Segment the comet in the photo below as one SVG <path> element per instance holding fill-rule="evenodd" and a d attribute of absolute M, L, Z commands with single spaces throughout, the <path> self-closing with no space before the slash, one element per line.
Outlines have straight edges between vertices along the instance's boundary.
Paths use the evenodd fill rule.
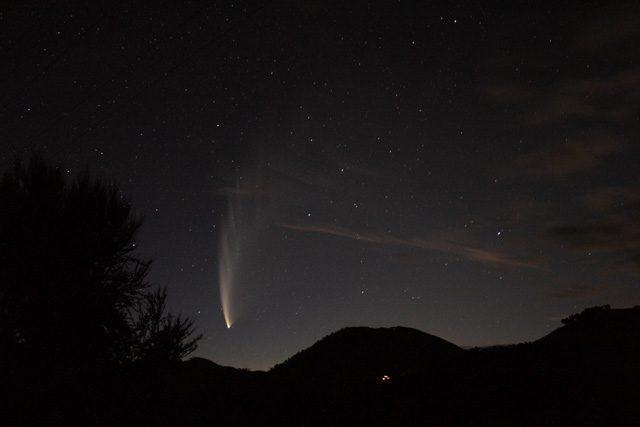
<path fill-rule="evenodd" d="M 236 176 L 235 186 L 227 188 L 226 194 L 228 207 L 227 212 L 221 223 L 218 252 L 218 280 L 222 309 L 227 328 L 231 328 L 244 312 L 254 306 L 255 300 L 263 292 L 261 278 L 255 276 L 255 268 L 249 268 L 255 260 L 257 250 L 264 241 L 264 234 L 268 224 L 272 221 L 274 206 L 270 203 L 270 198 L 263 190 L 261 174 L 259 170 L 253 175 Z"/>
<path fill-rule="evenodd" d="M 223 221 L 221 236 L 218 251 L 218 274 L 220 295 L 223 313 L 227 328 L 230 328 L 237 319 L 239 315 L 239 310 L 236 292 L 237 292 L 238 268 L 240 263 L 241 253 L 241 237 L 239 234 L 238 223 L 234 204 L 230 201 L 227 218 Z"/>
<path fill-rule="evenodd" d="M 222 236 L 219 251 L 218 261 L 219 269 L 219 287 L 223 313 L 227 327 L 231 328 L 235 318 L 232 308 L 232 303 L 233 297 L 232 292 L 237 261 L 237 253 L 231 246 L 231 240 L 227 234 Z"/>
<path fill-rule="evenodd" d="M 241 177 L 236 179 L 235 188 L 229 189 L 227 195 L 228 209 L 226 217 L 222 221 L 218 252 L 218 279 L 222 309 L 227 328 L 231 328 L 247 307 L 251 305 L 251 295 L 254 290 L 247 282 L 246 263 L 250 261 L 258 239 L 258 232 L 260 215 L 264 215 L 260 208 L 257 196 L 259 192 L 247 190 L 247 178 L 243 181 Z M 241 181 L 245 187 L 240 187 Z M 259 186 L 254 184 L 253 189 Z"/>

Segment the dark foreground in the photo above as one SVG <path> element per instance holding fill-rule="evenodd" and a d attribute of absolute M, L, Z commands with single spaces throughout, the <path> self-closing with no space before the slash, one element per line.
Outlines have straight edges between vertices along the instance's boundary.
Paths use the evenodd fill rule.
<path fill-rule="evenodd" d="M 11 425 L 79 423 L 94 425 L 303 425 L 307 426 L 360 425 L 640 425 L 640 307 L 622 310 L 589 309 L 549 335 L 533 343 L 483 349 L 465 350 L 436 337 L 408 328 L 346 328 L 331 335 L 267 372 L 253 372 L 220 366 L 207 360 L 196 358 L 180 363 L 162 366 L 141 366 L 122 370 L 105 368 L 102 372 L 33 372 L 20 378 L 10 377 L 4 386 L 10 389 L 10 397 L 3 402 L 3 417 Z"/>

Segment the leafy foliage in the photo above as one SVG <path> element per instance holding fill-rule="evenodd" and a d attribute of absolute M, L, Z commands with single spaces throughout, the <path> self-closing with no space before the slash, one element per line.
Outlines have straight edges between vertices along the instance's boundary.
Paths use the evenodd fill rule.
<path fill-rule="evenodd" d="M 592 321 L 597 319 L 601 317 L 605 310 L 609 310 L 611 305 L 604 305 L 602 306 L 596 306 L 584 309 L 581 313 L 577 314 L 573 314 L 561 320 L 562 324 L 567 325 Z"/>
<path fill-rule="evenodd" d="M 193 337 L 193 321 L 164 313 L 165 290 L 158 294 L 151 293 L 146 278 L 152 261 L 134 255 L 137 244 L 137 235 L 143 219 L 132 217 L 130 201 L 120 195 L 118 187 L 93 180 L 86 172 L 70 183 L 63 168 L 51 166 L 41 158 L 35 156 L 26 166 L 18 162 L 12 173 L 5 173 L 0 183 L 0 324 L 1 356 L 6 360 L 38 360 L 59 367 L 103 363 L 121 363 L 141 358 L 150 343 L 161 342 L 162 346 L 155 345 L 156 352 L 165 351 L 167 358 L 180 358 L 193 351 L 200 336 Z M 155 325 L 140 336 L 140 324 L 133 319 L 152 319 L 148 325 Z"/>
<path fill-rule="evenodd" d="M 147 295 L 138 311 L 139 315 L 135 324 L 136 340 L 136 348 L 134 354 L 137 360 L 155 363 L 161 363 L 181 359 L 195 350 L 197 346 L 197 342 L 202 338 L 202 334 L 195 335 L 194 320 L 165 313 L 166 307 L 166 288 L 162 287 Z"/>

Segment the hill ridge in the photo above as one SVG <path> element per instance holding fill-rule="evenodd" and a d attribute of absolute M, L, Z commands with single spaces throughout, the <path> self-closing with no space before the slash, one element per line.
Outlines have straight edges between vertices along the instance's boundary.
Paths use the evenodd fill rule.
<path fill-rule="evenodd" d="M 640 425 L 640 363 L 640 306 L 629 309 L 597 309 L 567 318 L 567 324 L 533 342 L 481 349 L 465 350 L 439 337 L 408 327 L 373 328 L 364 326 L 345 327 L 324 337 L 267 372 L 232 371 L 197 360 L 188 373 L 191 381 L 173 382 L 181 386 L 167 392 L 184 409 L 171 420 L 179 424 L 185 412 L 206 412 L 200 419 L 217 420 L 229 425 L 526 425 Z"/>

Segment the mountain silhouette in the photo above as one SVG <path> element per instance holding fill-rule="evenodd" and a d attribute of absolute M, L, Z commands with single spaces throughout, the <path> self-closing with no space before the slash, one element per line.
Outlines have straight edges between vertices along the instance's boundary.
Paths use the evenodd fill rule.
<path fill-rule="evenodd" d="M 547 348 L 551 351 L 575 351 L 598 352 L 604 347 L 616 347 L 627 352 L 638 351 L 640 347 L 640 306 L 627 309 L 609 309 L 604 307 L 595 307 L 584 310 L 582 314 L 572 316 L 568 319 L 575 319 L 535 342 L 536 346 Z"/>
<path fill-rule="evenodd" d="M 640 425 L 640 307 L 617 309 L 600 307 L 586 310 L 565 320 L 565 325 L 535 342 L 466 350 L 435 336 L 414 329 L 402 327 L 384 328 L 348 327 L 329 335 L 265 373 L 221 366 L 205 359 L 195 358 L 173 365 L 163 371 L 140 377 L 134 383 L 146 398 L 146 406 L 136 409 L 134 421 L 140 424 L 151 422 L 162 425 L 303 425 L 307 426 L 344 425 L 527 425 Z"/>
<path fill-rule="evenodd" d="M 302 351 L 283 363 L 275 366 L 271 371 L 273 375 L 299 378 L 304 381 L 315 379 L 329 380 L 346 376 L 353 380 L 363 380 L 384 378 L 390 380 L 409 375 L 423 375 L 436 374 L 445 365 L 464 361 L 467 353 L 457 346 L 442 339 L 415 329 L 403 327 L 384 328 L 351 327 L 345 328 L 322 339 L 309 348 Z"/>

